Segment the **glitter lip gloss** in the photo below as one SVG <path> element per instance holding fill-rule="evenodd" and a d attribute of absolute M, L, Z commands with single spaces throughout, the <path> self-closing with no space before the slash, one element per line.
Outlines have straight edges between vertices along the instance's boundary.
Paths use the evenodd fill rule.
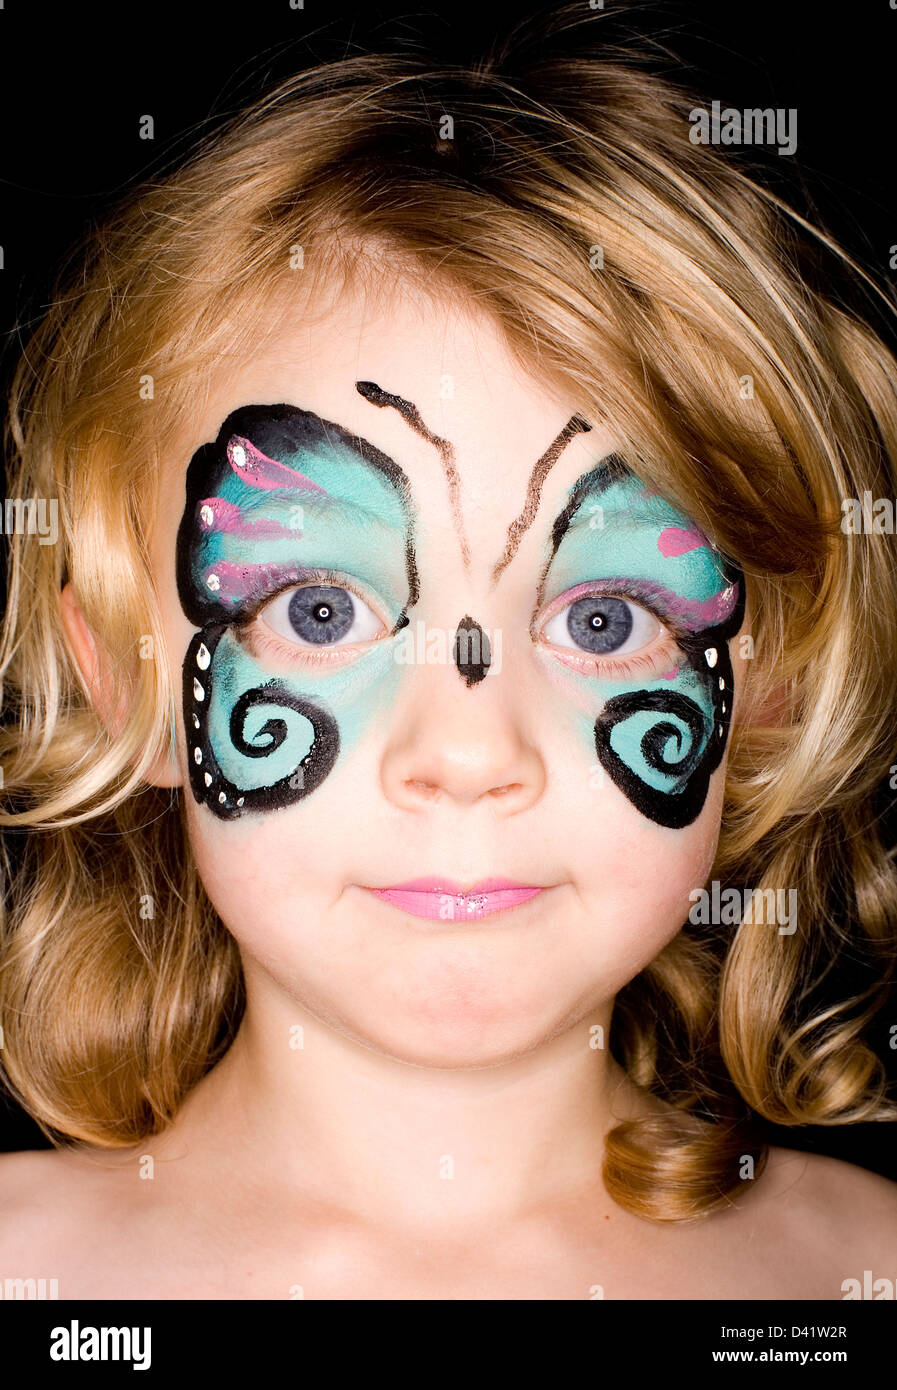
<path fill-rule="evenodd" d="M 497 878 L 485 879 L 467 887 L 446 878 L 427 877 L 417 879 L 383 888 L 369 889 L 380 899 L 416 916 L 435 921 L 454 921 L 477 920 L 493 913 L 517 906 L 543 891 L 542 887 L 522 884 L 509 879 Z"/>

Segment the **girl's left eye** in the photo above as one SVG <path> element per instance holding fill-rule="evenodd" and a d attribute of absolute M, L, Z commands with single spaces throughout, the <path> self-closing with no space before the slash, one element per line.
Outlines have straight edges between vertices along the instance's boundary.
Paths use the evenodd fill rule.
<path fill-rule="evenodd" d="M 546 640 L 557 646 L 564 646 L 598 657 L 615 657 L 640 651 L 651 644 L 665 630 L 656 616 L 641 606 L 618 596 L 595 594 L 576 599 L 551 617 L 542 630 Z"/>
<path fill-rule="evenodd" d="M 326 584 L 310 584 L 278 594 L 259 615 L 278 636 L 296 645 L 308 647 L 330 647 L 345 643 L 359 643 L 374 640 L 385 630 L 383 622 L 357 594 L 341 586 Z"/>

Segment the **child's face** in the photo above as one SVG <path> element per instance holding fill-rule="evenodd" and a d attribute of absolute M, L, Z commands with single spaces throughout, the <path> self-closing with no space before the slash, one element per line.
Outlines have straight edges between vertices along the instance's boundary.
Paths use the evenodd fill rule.
<path fill-rule="evenodd" d="M 161 508 L 152 542 L 172 668 L 184 672 L 178 712 L 178 754 L 194 854 L 208 894 L 241 947 L 250 991 L 298 1005 L 378 1050 L 418 1063 L 482 1065 L 523 1052 L 606 1002 L 675 936 L 710 868 L 717 842 L 733 682 L 728 651 L 741 622 L 742 585 L 681 513 L 607 462 L 616 440 L 514 364 L 490 320 L 393 296 L 377 306 L 348 294 L 309 317 L 296 308 L 246 364 L 219 376 L 172 456 L 169 501 Z M 543 890 L 529 895 L 456 897 L 453 891 L 497 879 Z M 422 879 L 431 883 L 389 899 L 371 892 Z"/>

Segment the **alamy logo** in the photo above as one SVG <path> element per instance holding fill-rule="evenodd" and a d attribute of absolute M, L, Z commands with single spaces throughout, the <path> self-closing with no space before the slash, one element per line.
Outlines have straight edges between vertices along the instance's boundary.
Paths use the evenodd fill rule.
<path fill-rule="evenodd" d="M 793 155 L 797 144 L 797 110 L 793 108 L 759 108 L 739 110 L 734 108 L 721 109 L 721 102 L 714 100 L 709 111 L 704 108 L 694 108 L 689 113 L 690 130 L 689 137 L 692 144 L 755 145 L 777 146 L 779 155 Z"/>
<path fill-rule="evenodd" d="M 864 490 L 861 499 L 851 497 L 842 499 L 841 507 L 842 513 L 840 528 L 844 534 L 895 534 L 895 501 L 888 497 L 874 498 L 871 490 Z"/>
<path fill-rule="evenodd" d="M 796 931 L 798 909 L 796 889 L 780 889 L 722 889 L 719 880 L 712 880 L 710 893 L 704 888 L 691 890 L 689 898 L 693 905 L 689 912 L 689 921 L 697 925 L 778 924 L 778 934 L 791 935 Z"/>
<path fill-rule="evenodd" d="M 428 627 L 422 618 L 405 628 L 394 649 L 394 659 L 397 664 L 443 665 L 453 661 L 464 669 L 479 668 L 484 676 L 499 674 L 502 666 L 502 632 L 501 628 L 485 629 L 476 624 L 469 626 L 460 625 L 456 631 Z"/>
<path fill-rule="evenodd" d="M 59 1296 L 58 1278 L 5 1278 L 0 1285 L 0 1299 L 12 1301 L 19 1300 L 57 1300 Z"/>
<path fill-rule="evenodd" d="M 54 498 L 7 498 L 0 514 L 5 534 L 31 535 L 38 534 L 40 545 L 55 545 L 58 538 L 58 500 Z"/>
<path fill-rule="evenodd" d="M 847 1278 L 841 1283 L 842 1301 L 860 1300 L 893 1301 L 897 1296 L 897 1276 L 893 1280 L 886 1277 L 873 1279 L 872 1270 L 864 1270 L 862 1281 L 858 1278 Z"/>
<path fill-rule="evenodd" d="M 51 1332 L 50 1358 L 56 1361 L 132 1361 L 134 1370 L 148 1370 L 151 1364 L 151 1328 L 147 1326 L 142 1328 L 81 1326 L 77 1320 L 72 1320 L 68 1326 L 55 1326 Z"/>

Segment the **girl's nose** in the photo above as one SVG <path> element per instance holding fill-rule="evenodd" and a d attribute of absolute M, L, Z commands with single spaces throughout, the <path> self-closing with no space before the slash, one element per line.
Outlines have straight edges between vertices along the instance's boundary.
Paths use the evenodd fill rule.
<path fill-rule="evenodd" d="M 386 795 L 394 804 L 408 810 L 421 810 L 447 798 L 459 805 L 492 804 L 500 815 L 513 815 L 531 806 L 541 795 L 547 780 L 542 756 L 529 735 L 529 721 L 520 717 L 523 713 L 509 672 L 484 676 L 468 684 L 453 660 L 439 666 L 419 666 L 393 729 L 382 761 L 382 780 Z"/>

